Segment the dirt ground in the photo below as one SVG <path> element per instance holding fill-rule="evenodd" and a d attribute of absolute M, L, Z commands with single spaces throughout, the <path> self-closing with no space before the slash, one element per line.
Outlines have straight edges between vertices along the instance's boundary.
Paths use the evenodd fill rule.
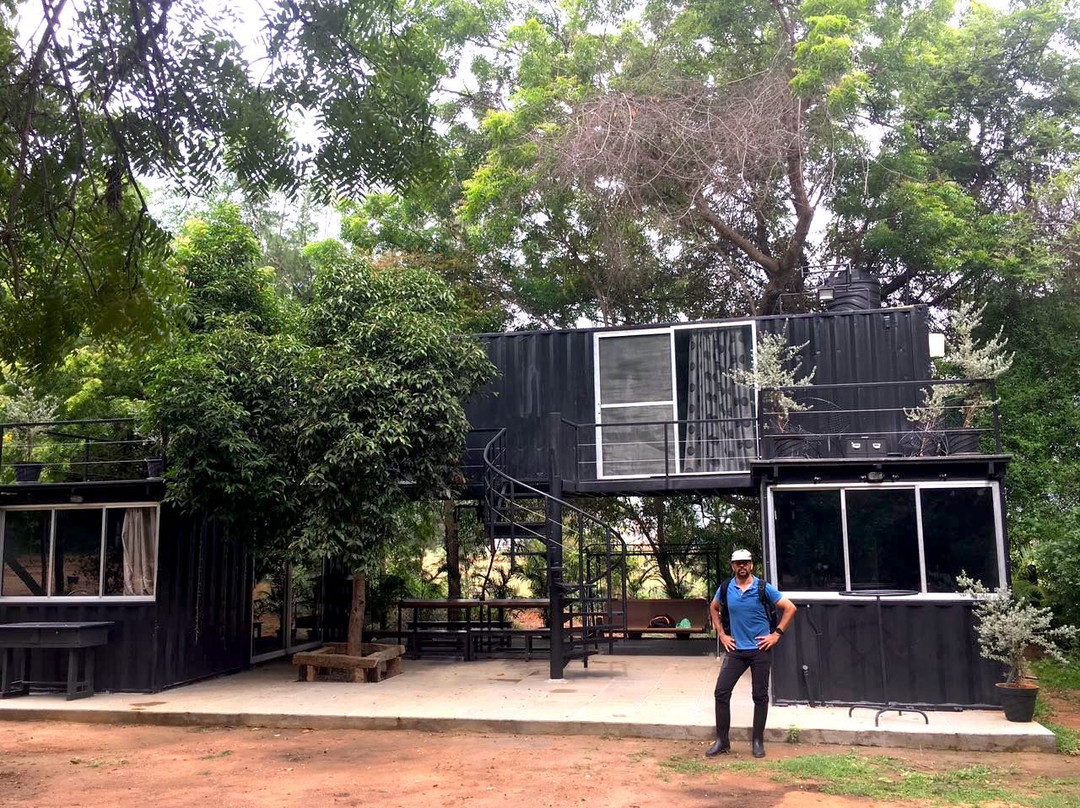
<path fill-rule="evenodd" d="M 66 808 L 101 806 L 214 806 L 220 808 L 295 806 L 412 806 L 458 808 L 560 806 L 684 807 L 734 805 L 745 808 L 843 808 L 885 803 L 820 794 L 812 784 L 790 785 L 746 770 L 753 759 L 739 744 L 719 765 L 702 757 L 705 742 L 582 737 L 534 737 L 501 735 L 299 730 L 252 728 L 215 729 L 7 722 L 0 734 L 0 806 L 34 807 L 62 804 Z M 895 756 L 917 771 L 929 773 L 981 765 L 1009 770 L 1018 784 L 1038 778 L 1075 778 L 1080 768 L 1077 758 L 1041 753 L 1000 754 L 860 749 L 861 754 Z M 775 744 L 768 745 L 769 760 L 812 754 L 844 755 L 845 747 Z"/>

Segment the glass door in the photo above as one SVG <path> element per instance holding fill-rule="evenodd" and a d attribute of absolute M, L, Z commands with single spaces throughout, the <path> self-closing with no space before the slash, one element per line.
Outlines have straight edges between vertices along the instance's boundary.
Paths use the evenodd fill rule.
<path fill-rule="evenodd" d="M 322 608 L 324 585 L 324 571 L 321 563 L 290 565 L 264 560 L 256 562 L 254 583 L 252 591 L 252 634 L 251 657 L 253 662 L 263 661 L 319 645 L 322 640 Z"/>

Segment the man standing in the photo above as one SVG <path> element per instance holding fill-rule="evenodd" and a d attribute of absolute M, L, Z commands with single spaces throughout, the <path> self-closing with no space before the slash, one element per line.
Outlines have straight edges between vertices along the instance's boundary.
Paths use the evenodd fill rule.
<path fill-rule="evenodd" d="M 753 565 L 751 552 L 740 548 L 731 554 L 732 578 L 720 585 L 710 605 L 712 623 L 726 652 L 715 688 L 716 742 L 705 752 L 708 757 L 729 752 L 730 698 L 736 684 L 747 668 L 751 668 L 754 711 L 752 742 L 752 754 L 756 757 L 765 757 L 763 738 L 768 709 L 768 688 L 771 665 L 771 650 L 784 634 L 795 615 L 796 606 L 773 586 L 752 575 Z"/>

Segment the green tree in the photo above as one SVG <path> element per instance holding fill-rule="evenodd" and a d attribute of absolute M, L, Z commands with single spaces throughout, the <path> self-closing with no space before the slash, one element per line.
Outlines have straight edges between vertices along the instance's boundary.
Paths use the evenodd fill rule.
<path fill-rule="evenodd" d="M 193 193 L 205 193 L 228 173 L 246 193 L 258 195 L 310 185 L 320 200 L 377 186 L 400 187 L 433 181 L 443 170 L 439 139 L 433 129 L 431 96 L 477 22 L 477 11 L 465 2 L 296 0 L 245 13 L 235 8 L 216 12 L 193 0 L 84 0 L 74 7 L 62 0 L 39 5 L 0 3 L 0 284 L 0 356 L 36 368 L 54 365 L 88 330 L 120 338 L 154 329 L 158 301 L 173 276 L 164 265 L 169 239 L 150 213 L 140 179 L 151 178 Z M 15 29 L 19 17 L 42 15 L 24 47 Z M 235 32 L 261 29 L 260 52 L 245 51 Z M 293 121 L 317 120 L 317 127 L 298 132 Z"/>
<path fill-rule="evenodd" d="M 234 319 L 189 338 L 181 350 L 156 365 L 150 387 L 150 423 L 168 437 L 171 462 L 168 497 L 186 508 L 219 515 L 254 546 L 309 557 L 337 559 L 354 575 L 354 595 L 349 634 L 350 651 L 357 649 L 364 615 L 366 576 L 375 570 L 394 534 L 395 514 L 411 500 L 446 496 L 455 481 L 467 425 L 461 402 L 489 378 L 492 369 L 479 345 L 456 335 L 453 298 L 446 285 L 429 272 L 417 269 L 376 269 L 335 242 L 314 245 L 308 252 L 316 271 L 312 302 L 294 333 L 262 334 Z"/>
<path fill-rule="evenodd" d="M 1080 331 L 1080 306 L 1075 295 L 1062 290 L 1041 297 L 1020 291 L 999 293 L 986 312 L 1010 334 L 1010 348 L 1016 352 L 1013 367 L 998 383 L 1003 448 L 1014 456 L 1008 471 L 1009 530 L 1015 575 L 1023 578 L 1031 574 L 1045 601 L 1064 622 L 1075 623 L 1080 617 L 1076 594 L 1080 585 L 1080 446 L 1076 440 L 1080 432 L 1080 359 L 1076 336 Z"/>
<path fill-rule="evenodd" d="M 1034 209 L 1041 188 L 1080 155 L 1077 135 L 1080 28 L 1069 3 L 1037 0 L 999 11 L 974 3 L 953 24 L 953 4 L 897 4 L 874 16 L 869 28 L 875 35 L 860 57 L 873 71 L 863 106 L 872 127 L 883 134 L 879 142 L 853 138 L 839 153 L 829 246 L 835 256 L 880 277 L 884 293 L 905 302 L 943 303 L 958 293 L 979 294 L 993 280 L 1036 281 L 1053 273 L 1061 261 L 1038 231 Z"/>
<path fill-rule="evenodd" d="M 286 304 L 277 292 L 274 268 L 260 266 L 262 248 L 253 230 L 242 221 L 240 207 L 227 202 L 219 202 L 204 213 L 188 218 L 174 241 L 172 263 L 186 287 L 191 329 L 196 331 L 208 329 L 216 319 L 243 317 L 252 329 L 266 333 L 278 332 L 283 329 Z"/>
<path fill-rule="evenodd" d="M 389 249 L 425 250 L 431 238 L 483 269 L 486 290 L 531 325 L 566 326 L 583 316 L 607 323 L 775 311 L 783 294 L 804 289 L 805 275 L 822 267 L 853 266 L 875 274 L 893 301 L 942 303 L 958 293 L 977 293 L 995 279 L 1035 281 L 1057 271 L 1061 257 L 1048 248 L 1033 212 L 1040 189 L 1077 159 L 1079 29 L 1072 6 L 1060 0 L 1031 0 L 1001 12 L 978 4 L 900 2 L 871 6 L 838 0 L 813 0 L 799 4 L 744 0 L 696 0 L 680 5 L 648 3 L 634 20 L 621 2 L 528 6 L 494 33 L 473 58 L 467 90 L 442 105 L 452 167 L 450 183 L 434 198 L 407 195 L 362 211 L 365 236 Z"/>

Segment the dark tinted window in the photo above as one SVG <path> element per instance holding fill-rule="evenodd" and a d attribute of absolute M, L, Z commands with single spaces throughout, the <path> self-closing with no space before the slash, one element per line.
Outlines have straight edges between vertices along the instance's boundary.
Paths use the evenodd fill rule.
<path fill-rule="evenodd" d="M 5 596 L 44 596 L 49 554 L 51 515 L 50 511 L 9 511 L 4 515 L 3 560 L 3 575 L 0 593 Z"/>
<path fill-rule="evenodd" d="M 958 488 L 954 489 L 923 489 L 921 493 L 924 551 L 926 562 L 927 592 L 956 592 L 956 576 L 962 571 L 992 588 L 999 585 L 992 488 Z"/>
<path fill-rule="evenodd" d="M 101 549 L 102 533 L 102 510 L 98 509 L 57 510 L 56 520 L 54 568 L 55 579 L 52 594 L 60 596 L 96 596 L 100 594 Z"/>
<path fill-rule="evenodd" d="M 843 541 L 840 496 L 839 490 L 820 491 L 775 491 L 773 496 L 775 519 L 774 525 L 777 551 L 780 589 L 807 591 L 837 591 L 846 589 L 843 554 Z"/>
<path fill-rule="evenodd" d="M 846 490 L 846 505 L 852 589 L 899 589 L 921 591 L 915 495 L 914 489 Z"/>

